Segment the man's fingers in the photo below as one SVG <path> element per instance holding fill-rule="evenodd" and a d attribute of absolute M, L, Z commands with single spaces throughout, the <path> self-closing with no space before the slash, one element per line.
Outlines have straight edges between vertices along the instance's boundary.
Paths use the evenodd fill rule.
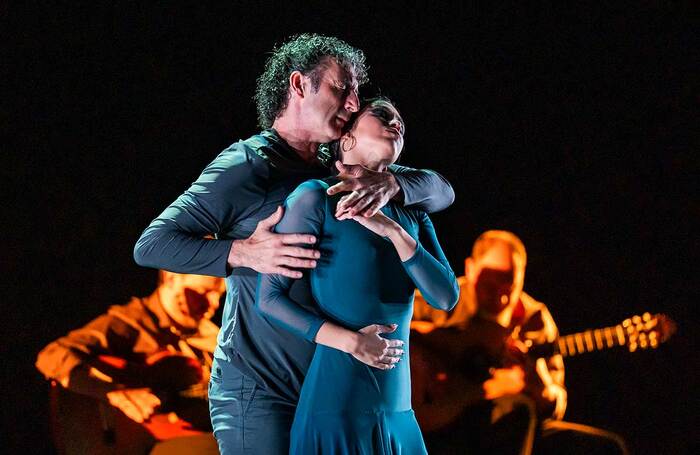
<path fill-rule="evenodd" d="M 362 213 L 370 204 L 374 202 L 373 195 L 366 195 L 358 200 L 354 205 L 349 211 L 353 216 Z"/>
<path fill-rule="evenodd" d="M 144 421 L 144 417 L 136 405 L 129 401 L 125 401 L 118 406 L 128 417 L 136 422 L 141 423 Z"/>
<path fill-rule="evenodd" d="M 377 201 L 367 207 L 362 215 L 368 218 L 374 216 L 381 207 L 381 205 L 379 201 Z"/>
<path fill-rule="evenodd" d="M 126 393 L 122 393 L 115 399 L 110 401 L 110 403 L 120 409 L 126 416 L 135 421 L 139 423 L 143 422 L 146 416 L 144 416 L 140 409 L 133 401 L 129 399 Z"/>
<path fill-rule="evenodd" d="M 312 260 L 298 259 L 300 258 L 286 256 L 286 257 L 281 258 L 280 265 L 281 265 L 293 268 L 316 268 L 316 261 Z"/>
<path fill-rule="evenodd" d="M 356 165 L 344 164 L 340 161 L 336 161 L 335 164 L 340 174 L 347 174 L 357 176 L 361 175 L 366 168 L 360 165 Z"/>
<path fill-rule="evenodd" d="M 274 267 L 270 273 L 281 275 L 290 278 L 295 279 L 299 279 L 303 276 L 302 272 L 296 270 L 292 270 L 284 267 Z"/>
<path fill-rule="evenodd" d="M 278 206 L 275 212 L 268 217 L 258 222 L 256 230 L 261 229 L 269 230 L 280 221 L 283 215 L 284 211 L 282 207 Z"/>
<path fill-rule="evenodd" d="M 343 192 L 347 192 L 352 191 L 360 187 L 359 186 L 356 179 L 351 178 L 342 181 L 334 185 L 327 189 L 327 194 L 332 195 Z"/>
<path fill-rule="evenodd" d="M 313 249 L 309 249 L 301 247 L 286 246 L 279 249 L 278 254 L 282 257 L 292 257 L 304 259 L 316 259 L 320 258 L 320 251 Z"/>
<path fill-rule="evenodd" d="M 302 244 L 314 244 L 316 241 L 316 237 L 312 235 L 306 234 L 278 234 L 281 238 L 282 243 L 287 245 Z M 314 250 L 308 250 L 311 251 L 316 251 Z"/>
<path fill-rule="evenodd" d="M 147 419 L 153 412 L 155 406 L 161 402 L 152 394 L 141 391 L 126 391 L 125 395 L 130 402 L 137 408 L 143 419 Z"/>
<path fill-rule="evenodd" d="M 336 218 L 340 219 L 341 216 L 348 214 L 350 214 L 350 210 L 362 197 L 357 191 L 353 191 L 348 195 L 344 196 L 338 203 L 336 207 Z"/>

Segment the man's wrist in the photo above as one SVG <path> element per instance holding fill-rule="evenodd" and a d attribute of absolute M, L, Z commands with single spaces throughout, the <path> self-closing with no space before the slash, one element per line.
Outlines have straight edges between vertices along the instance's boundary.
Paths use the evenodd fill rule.
<path fill-rule="evenodd" d="M 245 239 L 239 240 L 233 240 L 228 256 L 227 261 L 229 267 L 232 268 L 240 267 L 244 266 L 242 258 L 244 257 Z"/>
<path fill-rule="evenodd" d="M 390 191 L 391 197 L 389 198 L 398 202 L 403 202 L 404 196 L 402 189 L 398 182 L 398 180 L 394 174 L 388 171 L 386 171 L 389 175 L 389 179 L 391 188 Z"/>

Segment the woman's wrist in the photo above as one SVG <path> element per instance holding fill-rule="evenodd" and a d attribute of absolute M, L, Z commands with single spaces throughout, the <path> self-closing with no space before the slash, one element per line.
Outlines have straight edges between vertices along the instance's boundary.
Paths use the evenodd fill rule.
<path fill-rule="evenodd" d="M 391 232 L 387 237 L 393 244 L 402 262 L 405 262 L 413 256 L 417 248 L 417 243 L 400 225 L 396 224 L 396 229 Z"/>
<path fill-rule="evenodd" d="M 357 351 L 357 347 L 359 343 L 359 337 L 358 333 L 350 330 L 344 329 L 342 340 L 342 346 L 339 348 L 344 352 L 349 354 L 353 354 Z"/>
<path fill-rule="evenodd" d="M 321 325 L 314 342 L 351 354 L 356 351 L 359 340 L 359 336 L 357 333 L 328 321 L 326 321 Z"/>

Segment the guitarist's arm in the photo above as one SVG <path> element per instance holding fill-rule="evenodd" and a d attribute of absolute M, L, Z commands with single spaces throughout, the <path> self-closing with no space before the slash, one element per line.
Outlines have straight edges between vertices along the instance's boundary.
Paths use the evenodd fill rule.
<path fill-rule="evenodd" d="M 158 398 L 147 389 L 135 386 L 139 379 L 139 366 L 133 363 L 124 362 L 120 365 L 111 364 L 100 359 L 100 354 L 106 354 L 116 350 L 120 352 L 132 351 L 134 342 L 138 337 L 138 332 L 121 320 L 106 314 L 93 320 L 83 327 L 72 331 L 67 335 L 56 340 L 45 347 L 37 356 L 36 367 L 48 379 L 53 379 L 70 391 L 104 401 L 108 401 L 134 420 L 140 422 L 149 417 L 160 402 Z M 122 380 L 130 376 L 133 382 L 127 386 Z"/>
<path fill-rule="evenodd" d="M 565 370 L 562 355 L 556 354 L 545 358 L 540 358 L 535 361 L 534 371 L 529 372 L 526 379 L 527 383 L 526 392 L 535 399 L 539 415 L 544 418 L 553 418 L 559 420 L 563 418 L 567 404 L 567 393 L 564 383 Z M 522 339 L 532 341 L 534 345 L 555 342 L 559 334 L 556 324 L 550 312 L 544 304 L 536 301 L 529 296 L 523 293 L 522 300 L 526 307 L 538 309 L 528 319 L 523 326 L 523 331 L 520 335 Z"/>

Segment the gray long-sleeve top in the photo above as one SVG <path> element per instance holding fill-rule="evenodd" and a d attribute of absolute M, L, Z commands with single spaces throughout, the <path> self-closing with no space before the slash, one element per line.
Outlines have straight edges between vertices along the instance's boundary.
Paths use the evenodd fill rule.
<path fill-rule="evenodd" d="M 232 240 L 249 238 L 260 220 L 267 218 L 302 181 L 331 175 L 329 163 L 307 164 L 272 128 L 243 141 L 235 143 L 218 155 L 204 170 L 198 179 L 148 226 L 136 243 L 133 256 L 139 265 L 178 272 L 226 277 L 227 292 L 215 358 L 230 362 L 268 391 L 293 404 L 297 402 L 302 382 L 314 351 L 314 343 L 295 336 L 271 323 L 255 310 L 257 272 L 249 268 L 241 267 L 230 270 L 227 263 Z M 395 165 L 391 168 L 403 193 L 404 205 L 432 212 L 447 208 L 454 200 L 453 188 L 441 175 L 429 170 L 417 170 Z M 307 278 L 295 281 L 289 297 L 311 311 L 315 311 Z"/>

